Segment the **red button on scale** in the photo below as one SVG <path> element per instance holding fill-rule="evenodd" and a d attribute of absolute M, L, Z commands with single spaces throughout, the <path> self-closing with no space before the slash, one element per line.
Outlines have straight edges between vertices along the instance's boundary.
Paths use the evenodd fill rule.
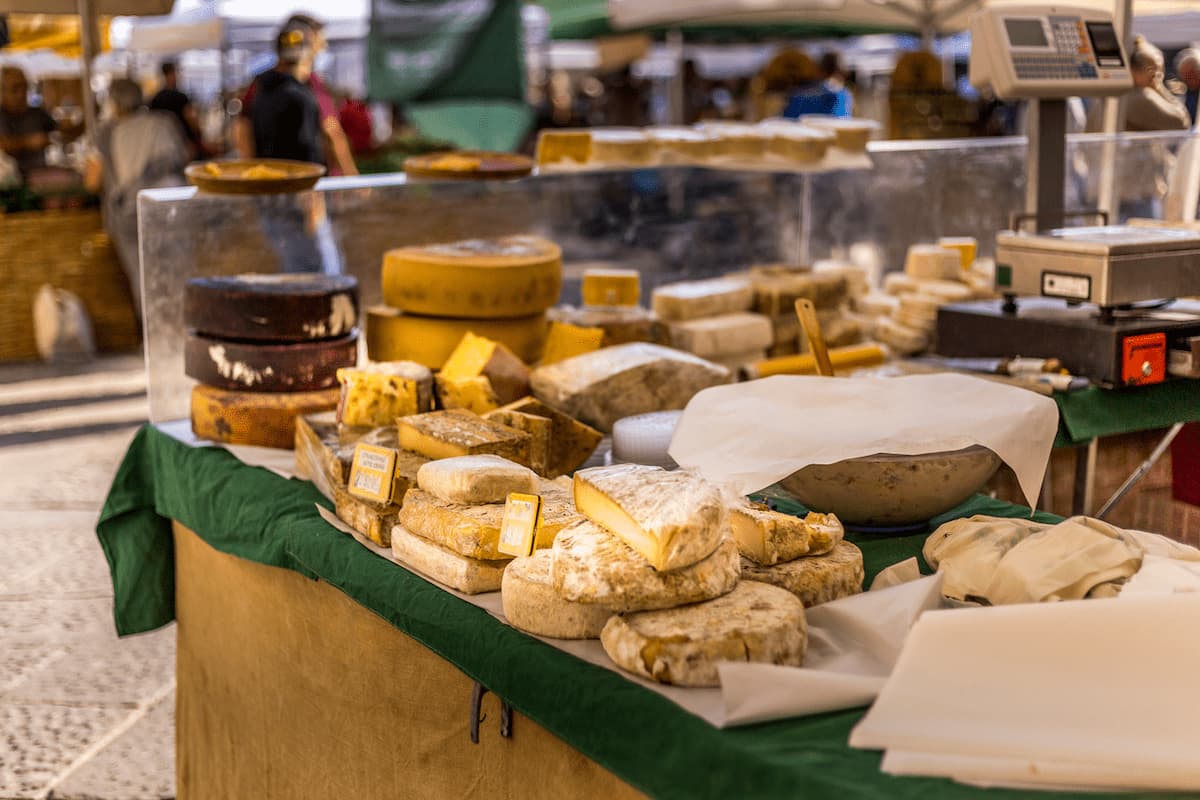
<path fill-rule="evenodd" d="M 1164 332 L 1124 337 L 1122 341 L 1122 382 L 1127 385 L 1144 385 L 1162 382 L 1166 375 L 1166 337 Z"/>

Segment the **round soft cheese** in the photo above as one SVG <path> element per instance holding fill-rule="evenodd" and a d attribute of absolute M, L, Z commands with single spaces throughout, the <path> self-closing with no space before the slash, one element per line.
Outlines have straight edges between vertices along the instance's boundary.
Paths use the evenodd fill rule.
<path fill-rule="evenodd" d="M 504 614 L 510 624 L 519 629 L 538 636 L 567 639 L 598 639 L 605 624 L 614 612 L 605 606 L 581 603 L 567 599 L 554 590 L 552 578 L 552 553 L 549 549 L 536 551 L 532 556 L 514 559 L 505 570 L 501 587 Z"/>
<path fill-rule="evenodd" d="M 744 557 L 742 561 L 743 579 L 768 583 L 786 590 L 795 595 L 806 608 L 861 592 L 864 575 L 862 552 L 852 543 L 842 540 L 828 554 L 802 557 L 794 560 L 767 566 L 759 565 Z"/>

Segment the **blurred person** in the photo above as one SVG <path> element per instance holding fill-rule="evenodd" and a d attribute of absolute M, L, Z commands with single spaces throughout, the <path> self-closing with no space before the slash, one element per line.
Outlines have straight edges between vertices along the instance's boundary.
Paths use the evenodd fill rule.
<path fill-rule="evenodd" d="M 315 54 L 313 34 L 302 26 L 291 26 L 279 31 L 276 42 L 277 64 L 258 76 L 252 86 L 255 94 L 250 113 L 255 153 L 258 157 L 288 159 L 325 164 L 323 137 L 321 133 L 321 114 L 315 95 L 306 83 L 311 71 Z"/>
<path fill-rule="evenodd" d="M 90 190 L 101 194 L 105 225 L 111 236 L 130 282 L 135 303 L 140 313 L 141 300 L 136 198 L 139 191 L 152 188 L 184 185 L 183 170 L 189 159 L 187 145 L 179 127 L 169 115 L 145 109 L 143 93 L 137 83 L 127 79 L 117 79 L 111 85 L 108 96 L 109 118 L 97 129 L 94 154 L 88 161 L 84 185 Z"/>
<path fill-rule="evenodd" d="M 1191 122 L 1186 106 L 1167 89 L 1163 80 L 1164 60 L 1162 51 L 1141 36 L 1137 36 L 1130 57 L 1130 66 L 1134 87 L 1125 97 L 1125 131 L 1186 130 Z M 1089 111 L 1087 127 L 1088 131 L 1095 132 L 1103 130 L 1103 103 L 1095 101 Z"/>
<path fill-rule="evenodd" d="M 189 155 L 193 158 L 199 157 L 204 151 L 198 118 L 189 96 L 178 88 L 177 64 L 172 61 L 164 61 L 160 68 L 163 80 L 163 88 L 158 91 L 150 101 L 149 108 L 153 111 L 167 112 L 175 117 L 189 146 Z"/>
<path fill-rule="evenodd" d="M 58 129 L 55 121 L 43 108 L 30 106 L 28 102 L 29 83 L 24 72 L 17 67 L 5 66 L 0 69 L 0 148 L 14 159 L 24 179 L 28 179 L 30 173 L 46 165 L 45 153 L 50 141 L 50 134 Z"/>
<path fill-rule="evenodd" d="M 317 102 L 320 114 L 320 131 L 324 141 L 323 148 L 326 154 L 326 165 L 331 175 L 354 175 L 358 174 L 353 158 L 350 144 L 340 123 L 335 102 L 331 93 L 310 65 L 307 75 L 302 82 L 308 86 Z M 252 116 L 253 108 L 258 89 L 256 79 L 241 98 L 241 115 L 234 120 L 233 132 L 235 148 L 241 157 L 248 158 L 263 155 L 255 151 Z M 306 30 L 311 36 L 314 66 L 317 58 L 327 49 L 323 23 L 308 14 L 294 14 L 285 21 L 280 30 Z"/>
<path fill-rule="evenodd" d="M 367 103 L 363 100 L 352 97 L 349 93 L 343 93 L 338 111 L 338 119 L 348 141 L 352 154 L 369 153 L 373 148 L 373 135 L 371 114 Z"/>
<path fill-rule="evenodd" d="M 849 117 L 853 115 L 853 96 L 847 85 L 847 72 L 844 67 L 841 56 L 838 52 L 831 50 L 826 52 L 820 57 L 818 65 L 821 75 L 823 86 L 836 96 L 832 114 L 839 117 Z"/>
<path fill-rule="evenodd" d="M 1175 70 L 1179 80 L 1183 102 L 1188 112 L 1191 125 L 1195 127 L 1197 120 L 1197 110 L 1200 99 L 1200 50 L 1188 48 L 1178 54 L 1174 62 Z"/>

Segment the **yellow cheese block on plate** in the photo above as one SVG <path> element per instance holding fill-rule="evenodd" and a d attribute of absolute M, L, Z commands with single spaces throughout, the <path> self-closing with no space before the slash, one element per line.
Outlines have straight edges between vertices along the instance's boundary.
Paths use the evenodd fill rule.
<path fill-rule="evenodd" d="M 582 281 L 582 300 L 585 306 L 637 306 L 640 301 L 640 274 L 637 270 L 592 268 L 585 270 Z"/>
<path fill-rule="evenodd" d="M 502 343 L 524 362 L 534 363 L 542 356 L 547 333 L 547 321 L 544 314 L 507 319 L 440 318 L 407 314 L 385 306 L 376 306 L 367 310 L 366 340 L 368 357 L 375 361 L 413 361 L 433 369 L 440 369 L 467 332 L 471 332 Z"/>
<path fill-rule="evenodd" d="M 561 250 L 555 243 L 539 237 L 522 235 L 493 239 L 480 239 L 396 249 L 385 253 L 382 274 L 383 297 L 387 305 L 409 313 L 452 318 L 490 319 L 524 317 L 543 312 L 558 301 L 562 280 Z"/>
<path fill-rule="evenodd" d="M 341 391 L 336 388 L 318 391 L 289 393 L 258 393 L 224 390 L 199 384 L 193 388 L 191 396 L 191 416 L 192 430 L 197 437 L 223 443 L 292 449 L 295 443 L 295 421 L 297 416 L 337 409 Z"/>

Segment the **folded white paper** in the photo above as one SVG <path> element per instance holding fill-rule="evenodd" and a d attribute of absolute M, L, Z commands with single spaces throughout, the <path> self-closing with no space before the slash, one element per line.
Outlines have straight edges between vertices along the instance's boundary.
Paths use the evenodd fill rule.
<path fill-rule="evenodd" d="M 1058 410 L 1053 400 L 1030 391 L 964 375 L 938 374 L 885 378 L 828 378 L 808 376 L 778 376 L 703 390 L 687 405 L 668 452 L 681 466 L 695 468 L 708 479 L 743 494 L 758 492 L 810 464 L 828 464 L 880 453 L 908 455 L 955 451 L 978 444 L 989 448 L 1014 470 L 1028 504 L 1034 508 L 1058 425 Z"/>

